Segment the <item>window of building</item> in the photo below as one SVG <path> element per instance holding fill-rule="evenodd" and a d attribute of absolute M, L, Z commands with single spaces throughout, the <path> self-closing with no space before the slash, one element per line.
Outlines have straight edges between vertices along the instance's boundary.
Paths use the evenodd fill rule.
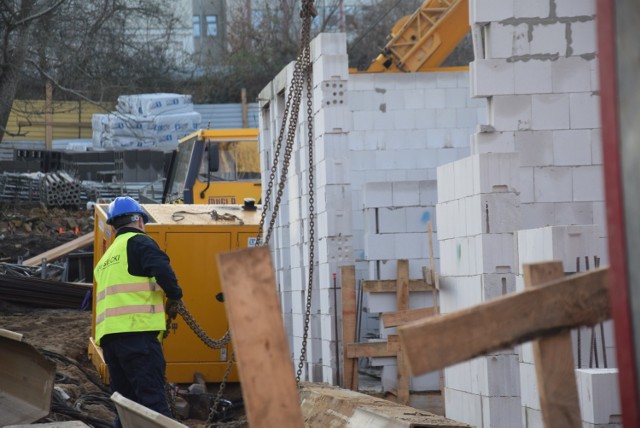
<path fill-rule="evenodd" d="M 193 36 L 196 37 L 200 37 L 201 35 L 200 16 L 197 16 L 197 15 L 192 17 L 193 32 Z"/>
<path fill-rule="evenodd" d="M 206 36 L 210 37 L 215 36 L 217 36 L 218 32 L 217 25 L 217 16 L 215 15 L 210 15 L 206 16 Z"/>

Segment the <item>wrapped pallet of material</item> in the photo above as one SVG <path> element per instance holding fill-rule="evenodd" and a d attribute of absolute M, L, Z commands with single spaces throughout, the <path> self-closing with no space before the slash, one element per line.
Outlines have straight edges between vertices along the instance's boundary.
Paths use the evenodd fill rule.
<path fill-rule="evenodd" d="M 129 114 L 140 117 L 153 117 L 164 114 L 172 114 L 188 112 L 193 110 L 192 97 L 190 95 L 167 93 L 154 93 L 150 94 L 124 95 L 118 98 L 116 109 L 120 114 Z"/>
<path fill-rule="evenodd" d="M 99 149 L 152 149 L 171 150 L 176 148 L 179 140 L 200 128 L 201 116 L 199 112 L 194 111 L 190 95 L 172 94 L 153 94 L 127 95 L 118 97 L 117 111 L 109 114 L 97 114 L 92 117 L 93 135 L 93 147 Z"/>

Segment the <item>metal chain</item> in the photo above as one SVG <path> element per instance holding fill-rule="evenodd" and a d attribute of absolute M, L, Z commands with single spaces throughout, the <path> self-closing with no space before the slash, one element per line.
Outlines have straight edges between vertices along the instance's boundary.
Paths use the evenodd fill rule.
<path fill-rule="evenodd" d="M 170 334 L 171 324 L 177 313 L 180 314 L 186 323 L 191 329 L 201 340 L 204 344 L 213 349 L 220 349 L 226 346 L 231 340 L 230 329 L 218 340 L 210 338 L 181 301 L 173 302 L 174 308 L 167 308 L 167 312 L 169 315 L 166 322 L 168 326 L 162 336 L 165 338 Z"/>
<path fill-rule="evenodd" d="M 303 21 L 300 45 L 291 83 L 291 89 L 288 94 L 278 138 L 263 206 L 268 207 L 271 201 L 285 129 L 287 130 L 287 135 L 281 172 L 269 226 L 263 244 L 262 240 L 267 210 L 263 209 L 257 233 L 256 245 L 264 245 L 268 244 L 275 225 L 286 182 L 298 120 L 303 87 L 303 83 L 306 78 L 308 144 L 309 148 L 309 216 L 310 237 L 309 258 L 310 263 L 302 350 L 295 383 L 299 384 L 302 370 L 305 361 L 311 308 L 314 259 L 315 223 L 313 173 L 313 114 L 310 48 L 310 36 L 311 20 L 318 15 L 313 0 L 302 0 L 301 16 Z M 218 413 L 218 409 L 235 357 L 232 351 L 207 421 L 207 426 L 220 426 L 229 427 L 246 425 L 246 417 L 227 423 L 213 423 Z M 227 345 L 231 338 L 229 331 L 218 341 L 209 338 L 181 301 L 176 311 L 203 342 L 214 349 L 218 349 Z M 171 317 L 168 317 L 165 338 L 170 330 Z M 287 117 L 289 121 L 287 128 Z"/>
<path fill-rule="evenodd" d="M 313 131 L 313 110 L 312 87 L 312 68 L 310 54 L 310 49 L 305 50 L 305 59 L 306 71 L 305 75 L 306 81 L 307 127 L 308 150 L 309 164 L 309 196 L 308 200 L 309 206 L 309 268 L 307 294 L 304 323 L 303 339 L 296 377 L 296 384 L 299 384 L 301 377 L 304 364 L 306 360 L 306 352 L 308 337 L 312 299 L 312 286 L 313 282 L 315 259 L 315 233 L 314 182 Z"/>
<path fill-rule="evenodd" d="M 278 163 L 286 128 L 286 142 L 278 188 L 267 232 L 262 241 L 267 213 L 267 209 L 263 209 L 258 229 L 256 245 L 268 244 L 274 227 L 284 190 L 297 127 L 303 86 L 303 72 L 310 74 L 306 69 L 310 57 L 310 31 L 312 18 L 318 15 L 312 0 L 302 0 L 302 8 L 300 14 L 303 21 L 301 39 L 289 91 L 279 132 L 270 173 L 270 177 L 266 191 L 263 206 L 268 207 L 271 201 L 274 184 L 278 168 Z"/>

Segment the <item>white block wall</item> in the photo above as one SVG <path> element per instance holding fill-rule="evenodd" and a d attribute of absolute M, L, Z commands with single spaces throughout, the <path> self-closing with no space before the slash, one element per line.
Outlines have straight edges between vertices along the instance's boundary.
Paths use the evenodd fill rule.
<path fill-rule="evenodd" d="M 469 98 L 469 72 L 348 74 L 345 34 L 320 34 L 312 43 L 313 80 L 315 239 L 316 260 L 310 342 L 302 378 L 336 384 L 338 372 L 336 346 L 341 350 L 340 337 L 335 337 L 334 324 L 340 325 L 341 304 L 333 299 L 334 275 L 340 288 L 340 266 L 356 264 L 356 279 L 395 279 L 397 259 L 410 259 L 410 278 L 422 278 L 422 266 L 429 266 L 427 221 L 433 221 L 435 259 L 439 258 L 435 220 L 436 188 L 436 167 L 469 155 L 469 138 L 478 123 L 486 121 L 485 101 Z M 308 145 L 306 141 L 306 113 L 301 111 L 284 194 L 271 246 L 294 363 L 298 363 L 303 332 L 301 321 L 305 311 L 308 262 L 309 191 L 306 187 L 309 169 Z M 260 141 L 263 171 L 270 172 L 294 65 L 290 64 L 261 92 Z M 364 300 L 365 317 L 361 337 L 385 337 L 377 319 L 379 312 L 371 312 L 367 295 Z M 411 385 L 418 390 L 439 389 L 437 381 L 414 378 Z M 412 298 L 412 306 L 432 304 L 419 297 Z M 269 174 L 263 174 L 263 189 L 267 188 Z"/>
<path fill-rule="evenodd" d="M 572 331 L 573 351 L 583 422 L 583 426 L 600 426 L 605 418 L 602 414 L 607 413 L 606 419 L 609 424 L 609 415 L 614 415 L 619 406 L 615 351 L 612 322 L 607 320 L 601 327 L 576 329 Z M 594 257 L 602 257 L 598 252 L 599 242 L 597 225 L 554 226 L 519 231 L 517 235 L 519 261 L 519 274 L 516 279 L 516 291 L 524 291 L 522 268 L 523 264 L 552 260 L 561 260 L 566 274 L 587 270 L 585 258 L 589 260 L 589 267 L 594 269 Z M 525 428 L 543 428 L 538 396 L 532 347 L 530 343 L 520 345 L 520 370 L 522 398 L 522 420 Z M 614 419 L 610 427 L 620 426 Z M 592 339 L 597 345 L 592 349 Z"/>
<path fill-rule="evenodd" d="M 477 50 L 470 68 L 472 96 L 486 99 L 488 107 L 488 122 L 472 138 L 471 153 L 516 151 L 520 153 L 519 186 L 523 229 L 556 224 L 598 224 L 600 247 L 605 250 L 606 231 L 602 169 L 595 23 L 595 0 L 535 0 L 524 2 L 513 0 L 472 0 L 470 17 L 475 45 L 485 47 Z"/>
<path fill-rule="evenodd" d="M 437 171 L 438 201 L 436 212 L 440 243 L 441 271 L 440 305 L 442 313 L 448 313 L 479 304 L 515 291 L 516 249 L 515 232 L 520 224 L 519 197 L 516 191 L 518 180 L 518 153 L 481 153 L 439 167 Z M 514 349 L 507 349 L 445 368 L 445 397 L 447 417 L 476 426 L 515 427 L 520 426 L 520 378 L 518 368 L 518 355 Z M 469 401 L 467 406 L 457 400 Z"/>

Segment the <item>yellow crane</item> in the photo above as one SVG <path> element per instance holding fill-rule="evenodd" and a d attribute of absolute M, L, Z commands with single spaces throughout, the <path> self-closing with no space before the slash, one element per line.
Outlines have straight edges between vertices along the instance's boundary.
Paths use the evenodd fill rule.
<path fill-rule="evenodd" d="M 391 31 L 388 42 L 381 52 L 368 68 L 367 72 L 379 72 L 394 71 L 408 72 L 425 71 L 432 68 L 439 67 L 470 30 L 468 11 L 469 7 L 468 0 L 426 0 L 414 13 L 397 21 Z"/>

